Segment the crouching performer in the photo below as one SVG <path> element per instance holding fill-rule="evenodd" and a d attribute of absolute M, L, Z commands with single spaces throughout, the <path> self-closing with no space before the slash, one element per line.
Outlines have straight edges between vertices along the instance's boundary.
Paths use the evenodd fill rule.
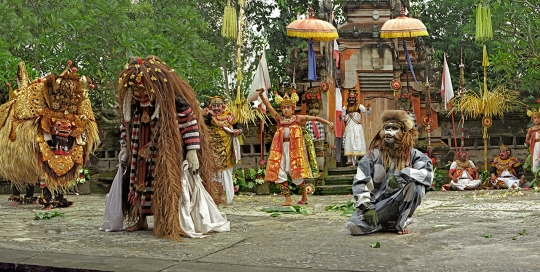
<path fill-rule="evenodd" d="M 365 156 L 360 160 L 352 186 L 356 209 L 355 213 L 348 219 L 347 228 L 352 235 L 367 234 L 383 230 L 395 230 L 399 235 L 411 232 L 406 228 L 409 219 L 420 204 L 425 192 L 431 185 L 433 177 L 433 166 L 429 157 L 413 147 L 419 133 L 414 128 L 414 121 L 403 110 L 388 110 L 381 113 L 383 128 L 373 139 Z"/>

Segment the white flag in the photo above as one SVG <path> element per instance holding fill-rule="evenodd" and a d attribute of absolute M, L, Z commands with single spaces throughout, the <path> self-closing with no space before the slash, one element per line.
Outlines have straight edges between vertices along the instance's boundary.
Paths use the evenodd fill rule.
<path fill-rule="evenodd" d="M 450 73 L 448 67 L 446 60 L 446 54 L 444 54 L 443 70 L 442 75 L 441 96 L 444 99 L 445 109 L 451 108 L 450 101 L 454 96 L 454 93 L 451 81 Z"/>
<path fill-rule="evenodd" d="M 265 91 L 263 94 L 268 99 L 268 91 L 271 87 L 271 83 L 267 64 L 264 50 L 261 57 L 250 88 L 250 92 L 248 96 L 248 102 L 254 101 L 254 106 L 259 108 L 263 113 L 266 113 L 266 106 L 262 102 L 262 101 L 258 95 L 258 90 L 264 87 Z"/>

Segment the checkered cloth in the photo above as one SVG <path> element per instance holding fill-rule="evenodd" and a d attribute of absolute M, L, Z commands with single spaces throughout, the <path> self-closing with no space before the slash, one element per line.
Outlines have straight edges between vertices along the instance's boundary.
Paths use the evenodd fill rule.
<path fill-rule="evenodd" d="M 311 133 L 314 142 L 315 141 L 324 141 L 326 140 L 325 136 L 325 129 L 322 123 L 321 123 L 317 121 L 308 121 L 306 125 L 307 130 Z M 319 134 L 319 137 L 316 137 L 315 134 L 314 130 L 314 126 L 316 126 L 318 130 Z"/>

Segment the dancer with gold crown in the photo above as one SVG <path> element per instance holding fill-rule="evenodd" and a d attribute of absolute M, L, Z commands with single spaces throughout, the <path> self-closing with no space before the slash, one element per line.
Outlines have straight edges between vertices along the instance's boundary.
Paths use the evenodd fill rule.
<path fill-rule="evenodd" d="M 298 204 L 308 204 L 308 195 L 306 190 L 307 186 L 303 178 L 312 178 L 313 174 L 309 166 L 308 158 L 301 124 L 305 122 L 314 120 L 322 123 L 326 125 L 333 131 L 335 124 L 323 118 L 306 115 L 295 115 L 296 103 L 299 98 L 294 90 L 290 97 L 286 94 L 282 97 L 275 93 L 276 102 L 280 105 L 282 115 L 278 114 L 263 94 L 264 89 L 259 89 L 259 95 L 262 101 L 278 124 L 276 132 L 273 138 L 270 153 L 267 162 L 265 181 L 278 183 L 285 200 L 280 206 L 293 206 L 294 204 L 290 195 L 290 189 L 287 182 L 287 173 L 291 176 L 293 183 L 300 187 L 302 192 L 302 197 Z"/>
<path fill-rule="evenodd" d="M 536 173 L 540 165 L 540 107 L 537 112 L 536 110 L 532 111 L 528 110 L 527 114 L 531 119 L 534 124 L 533 126 L 527 129 L 527 135 L 526 133 L 525 143 L 529 145 L 529 148 L 531 156 L 531 170 L 536 177 Z"/>
<path fill-rule="evenodd" d="M 243 127 L 238 122 L 234 115 L 230 111 L 225 111 L 226 107 L 224 98 L 220 96 L 211 97 L 209 108 L 204 109 L 206 125 L 210 128 L 210 141 L 214 150 L 214 154 L 218 167 L 217 179 L 221 181 L 226 195 L 227 204 L 231 204 L 234 196 L 234 187 L 232 175 L 234 167 L 239 163 L 241 157 L 240 150 L 240 143 L 238 138 L 243 132 Z"/>

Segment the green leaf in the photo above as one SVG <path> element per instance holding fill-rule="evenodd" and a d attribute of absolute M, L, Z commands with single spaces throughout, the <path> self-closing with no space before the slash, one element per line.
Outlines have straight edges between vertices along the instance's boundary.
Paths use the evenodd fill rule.
<path fill-rule="evenodd" d="M 484 235 L 483 233 L 483 237 L 487 238 L 491 238 L 493 236 L 490 234 L 485 233 Z"/>
<path fill-rule="evenodd" d="M 380 248 L 380 242 L 377 242 L 373 244 L 370 244 L 370 247 L 373 248 Z"/>
<path fill-rule="evenodd" d="M 282 215 L 279 213 L 273 213 L 269 215 L 271 216 L 269 217 L 278 217 Z"/>
<path fill-rule="evenodd" d="M 524 228 L 522 231 L 517 234 L 521 235 L 526 235 L 526 231 Z"/>

